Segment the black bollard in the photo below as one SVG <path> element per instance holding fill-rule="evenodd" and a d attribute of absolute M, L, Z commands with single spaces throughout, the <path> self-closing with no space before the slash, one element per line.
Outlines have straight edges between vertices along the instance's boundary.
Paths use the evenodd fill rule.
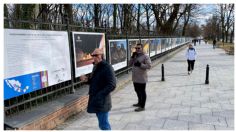
<path fill-rule="evenodd" d="M 164 74 L 164 65 L 162 63 L 162 77 L 161 81 L 165 81 Z"/>
<path fill-rule="evenodd" d="M 209 84 L 209 65 L 207 63 L 206 72 L 206 77 L 205 84 Z"/>

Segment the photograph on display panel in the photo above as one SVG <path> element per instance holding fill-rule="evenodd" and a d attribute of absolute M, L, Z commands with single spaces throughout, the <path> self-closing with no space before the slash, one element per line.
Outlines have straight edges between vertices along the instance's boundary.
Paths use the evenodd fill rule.
<path fill-rule="evenodd" d="M 172 48 L 176 47 L 176 38 L 171 38 Z"/>
<path fill-rule="evenodd" d="M 132 56 L 133 52 L 137 51 L 135 49 L 136 44 L 140 43 L 139 39 L 129 39 L 128 41 L 130 52 L 129 51 L 129 56 L 128 57 L 130 58 Z"/>
<path fill-rule="evenodd" d="M 165 49 L 170 50 L 171 48 L 171 38 L 166 38 L 167 40 L 167 48 Z"/>
<path fill-rule="evenodd" d="M 63 31 L 54 31 L 32 30 L 10 29 L 4 29 L 4 99 L 8 99 L 28 93 L 69 80 L 71 79 L 70 57 L 69 52 L 68 33 Z"/>
<path fill-rule="evenodd" d="M 181 41 L 180 43 L 181 39 L 180 38 L 176 38 L 176 44 L 177 46 L 181 44 Z"/>
<path fill-rule="evenodd" d="M 160 38 L 156 38 L 155 40 L 157 45 L 156 54 L 162 53 L 161 52 L 161 39 Z"/>
<path fill-rule="evenodd" d="M 87 74 L 92 72 L 93 64 L 93 59 L 91 55 L 95 48 L 98 48 L 103 49 L 104 53 L 104 58 L 105 56 L 105 34 L 103 33 L 99 33 L 81 32 L 72 32 L 73 41 L 74 47 L 75 65 L 76 77 L 78 77 L 84 74 Z"/>
<path fill-rule="evenodd" d="M 150 43 L 149 39 L 142 39 L 141 42 L 142 45 L 143 43 L 143 50 L 145 54 L 149 56 L 149 47 Z"/>
<path fill-rule="evenodd" d="M 157 44 L 155 39 L 149 39 L 150 41 L 150 57 L 154 56 L 156 54 Z"/>
<path fill-rule="evenodd" d="M 166 38 L 161 38 L 161 50 L 162 52 L 166 51 L 166 47 L 167 43 Z"/>
<path fill-rule="evenodd" d="M 110 54 L 109 53 L 110 60 L 110 64 L 113 66 L 114 70 L 117 70 L 127 66 L 127 47 L 126 40 L 124 39 L 122 40 L 109 40 Z"/>

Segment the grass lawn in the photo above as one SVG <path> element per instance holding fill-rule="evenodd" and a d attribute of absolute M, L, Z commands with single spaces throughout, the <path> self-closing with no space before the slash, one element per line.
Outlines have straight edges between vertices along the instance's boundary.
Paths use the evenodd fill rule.
<path fill-rule="evenodd" d="M 218 42 L 216 43 L 217 47 L 224 49 L 227 53 L 227 51 L 231 51 L 234 53 L 234 47 L 234 43 L 224 43 L 220 41 L 216 41 Z M 209 39 L 208 44 L 212 44 L 213 42 L 214 41 L 210 40 Z M 233 51 L 232 51 L 232 50 L 233 50 Z"/>

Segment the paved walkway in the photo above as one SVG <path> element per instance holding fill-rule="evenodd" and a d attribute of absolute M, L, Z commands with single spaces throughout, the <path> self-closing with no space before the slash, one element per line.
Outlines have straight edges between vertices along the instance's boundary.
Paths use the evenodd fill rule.
<path fill-rule="evenodd" d="M 198 56 L 193 73 L 190 75 L 187 74 L 187 63 L 185 59 L 185 50 L 178 53 L 175 56 L 164 63 L 165 69 L 165 81 L 161 83 L 161 65 L 158 65 L 152 68 L 149 72 L 149 81 L 146 88 L 147 94 L 146 110 L 142 112 L 134 112 L 135 108 L 131 106 L 138 101 L 131 81 L 123 88 L 112 95 L 112 99 L 113 107 L 110 113 L 110 122 L 113 130 L 234 130 L 234 56 L 229 56 L 221 49 L 212 50 L 212 45 L 207 45 L 201 42 L 201 45 L 197 44 L 196 49 Z M 60 130 L 99 130 L 97 119 L 95 114 L 89 114 L 84 111 L 70 119 L 55 129 Z M 209 83 L 207 86 L 205 83 L 206 66 L 208 63 L 210 67 Z"/>

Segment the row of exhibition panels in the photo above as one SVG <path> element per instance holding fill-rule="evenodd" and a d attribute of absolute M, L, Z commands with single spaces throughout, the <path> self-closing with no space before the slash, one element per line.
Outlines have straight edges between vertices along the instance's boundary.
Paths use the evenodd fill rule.
<path fill-rule="evenodd" d="M 75 78 L 85 74 L 88 74 L 92 72 L 93 64 L 93 60 L 91 54 L 95 48 L 99 48 L 103 49 L 105 58 L 113 67 L 115 71 L 128 67 L 128 62 L 132 54 L 135 50 L 135 45 L 141 42 L 144 47 L 144 52 L 151 57 L 155 56 L 191 41 L 191 38 L 159 38 L 137 39 L 118 39 L 106 41 L 104 33 L 78 32 L 73 32 L 69 35 L 67 31 L 56 31 L 34 30 L 10 29 L 4 29 L 4 100 L 6 100 L 25 94 L 70 80 L 71 80 L 71 64 L 69 40 L 71 35 L 73 51 Z"/>

